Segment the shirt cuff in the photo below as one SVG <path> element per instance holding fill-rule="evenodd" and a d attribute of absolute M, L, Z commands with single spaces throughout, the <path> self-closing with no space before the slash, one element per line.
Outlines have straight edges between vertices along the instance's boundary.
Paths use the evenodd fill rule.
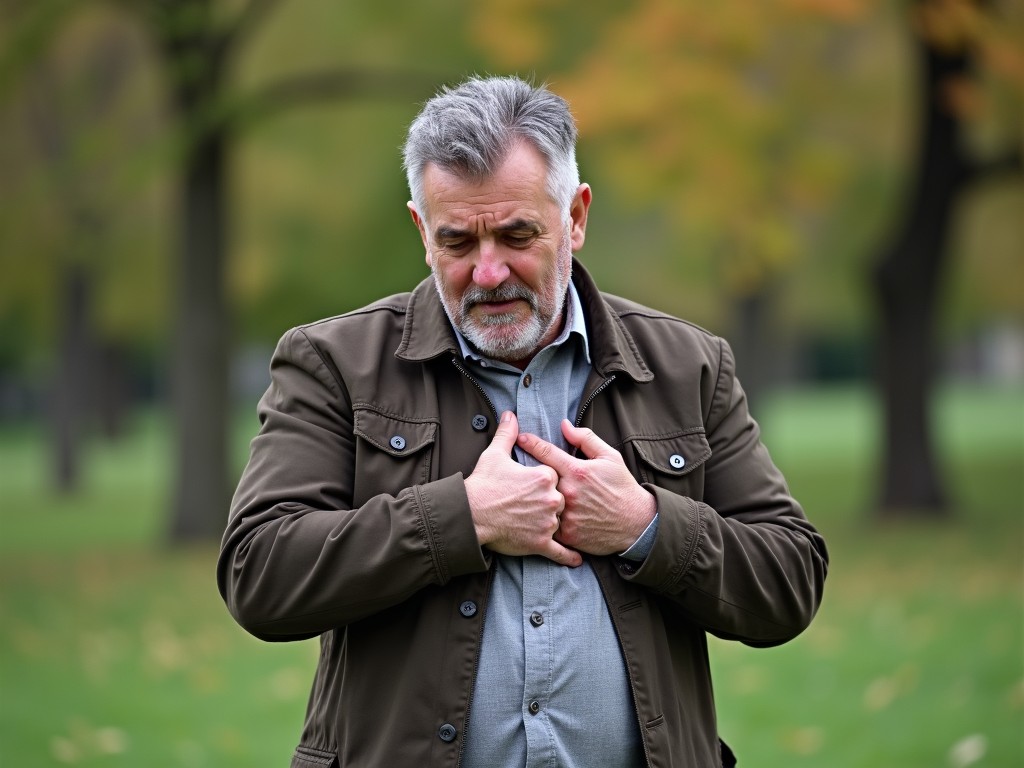
<path fill-rule="evenodd" d="M 657 513 L 651 522 L 637 540 L 625 551 L 618 556 L 636 562 L 640 562 L 646 559 L 653 547 L 658 529 L 659 516 Z"/>

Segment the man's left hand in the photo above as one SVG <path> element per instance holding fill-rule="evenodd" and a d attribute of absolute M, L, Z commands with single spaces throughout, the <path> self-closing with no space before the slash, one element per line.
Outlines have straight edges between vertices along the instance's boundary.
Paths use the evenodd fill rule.
<path fill-rule="evenodd" d="M 637 540 L 656 515 L 656 500 L 651 493 L 638 484 L 627 468 L 620 454 L 588 428 L 575 428 L 568 420 L 562 420 L 561 428 L 567 442 L 579 449 L 586 458 L 574 457 L 560 448 L 532 434 L 522 432 L 518 438 L 518 445 L 539 461 L 555 470 L 559 477 L 557 489 L 566 500 L 555 540 L 573 549 L 595 555 L 605 555 L 624 552 Z"/>

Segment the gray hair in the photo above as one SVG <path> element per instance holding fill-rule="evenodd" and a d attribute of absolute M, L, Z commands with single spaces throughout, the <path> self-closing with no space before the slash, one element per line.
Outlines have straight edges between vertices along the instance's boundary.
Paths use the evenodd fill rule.
<path fill-rule="evenodd" d="M 422 216 L 426 216 L 423 176 L 426 165 L 432 163 L 463 178 L 482 180 L 495 173 L 518 140 L 528 140 L 544 157 L 547 164 L 547 192 L 566 216 L 579 184 L 579 174 L 575 156 L 577 129 L 567 103 L 544 86 L 535 87 L 516 77 L 473 78 L 453 88 L 445 87 L 426 103 L 411 125 L 403 151 L 404 166 L 413 203 Z"/>

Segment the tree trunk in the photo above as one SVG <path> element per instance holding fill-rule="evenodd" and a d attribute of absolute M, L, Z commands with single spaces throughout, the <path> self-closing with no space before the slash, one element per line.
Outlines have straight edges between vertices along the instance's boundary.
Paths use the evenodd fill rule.
<path fill-rule="evenodd" d="M 62 272 L 61 304 L 63 312 L 59 333 L 57 366 L 50 390 L 50 417 L 52 440 L 54 487 L 61 493 L 72 493 L 78 489 L 80 477 L 80 447 L 89 397 L 89 373 L 90 317 L 89 313 L 90 285 L 87 270 L 79 264 L 73 263 Z"/>
<path fill-rule="evenodd" d="M 931 409 L 936 372 L 935 332 L 936 306 L 948 250 L 949 233 L 954 205 L 965 185 L 965 158 L 959 120 L 942 99 L 952 78 L 966 76 L 969 62 L 963 51 L 941 51 L 915 37 L 921 64 L 920 142 L 905 213 L 878 264 L 874 277 L 881 315 L 878 376 L 884 410 L 884 434 L 878 514 L 883 517 L 940 516 L 947 512 L 947 492 L 936 456 Z"/>
<path fill-rule="evenodd" d="M 770 309 L 771 305 L 770 289 L 766 286 L 735 300 L 735 313 L 734 330 L 729 341 L 735 356 L 738 377 L 741 382 L 748 401 L 748 406 L 755 419 L 759 414 L 760 407 L 776 380 L 776 369 L 779 363 L 779 351 L 776 338 L 771 329 Z"/>
<path fill-rule="evenodd" d="M 223 133 L 213 133 L 194 146 L 187 159 L 183 189 L 180 249 L 172 360 L 172 412 L 177 433 L 177 468 L 173 499 L 171 539 L 179 541 L 216 538 L 223 530 L 229 501 L 227 440 L 229 405 L 228 383 L 229 336 L 225 289 L 226 219 L 226 149 Z"/>

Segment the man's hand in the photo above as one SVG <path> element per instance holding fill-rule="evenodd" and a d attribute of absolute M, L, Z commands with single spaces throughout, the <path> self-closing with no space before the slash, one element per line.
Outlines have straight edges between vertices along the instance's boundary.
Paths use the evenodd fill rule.
<path fill-rule="evenodd" d="M 657 504 L 653 495 L 637 483 L 625 465 L 621 455 L 589 429 L 576 428 L 566 419 L 561 424 L 563 434 L 570 445 L 576 446 L 588 459 L 574 457 L 552 444 L 532 434 L 518 434 L 518 445 L 558 474 L 557 490 L 565 500 L 555 540 L 578 551 L 596 555 L 620 553 L 632 546 L 657 514 Z"/>
<path fill-rule="evenodd" d="M 559 476 L 550 466 L 527 467 L 519 464 L 511 456 L 519 431 L 517 418 L 510 412 L 504 412 L 490 445 L 481 455 L 472 473 L 464 482 L 478 538 L 480 544 L 502 554 L 515 555 L 541 555 L 563 565 L 575 567 L 582 564 L 582 556 L 553 539 L 565 501 L 558 489 Z"/>

